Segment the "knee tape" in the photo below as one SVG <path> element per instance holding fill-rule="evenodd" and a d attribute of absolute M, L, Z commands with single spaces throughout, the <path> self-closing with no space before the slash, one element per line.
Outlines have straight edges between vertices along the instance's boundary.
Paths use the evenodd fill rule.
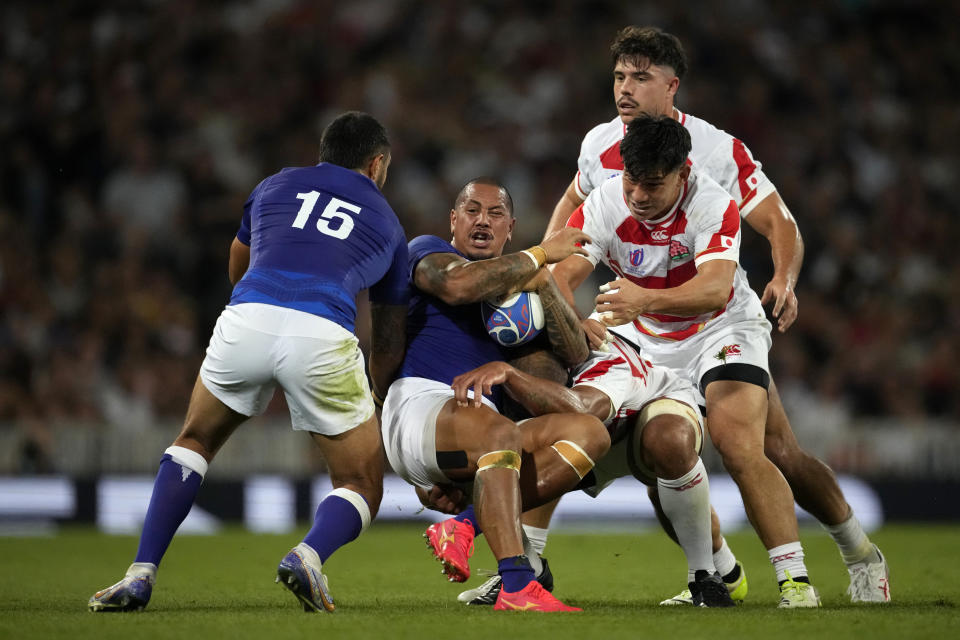
<path fill-rule="evenodd" d="M 660 398 L 646 405 L 642 410 L 637 424 L 644 425 L 655 417 L 664 414 L 676 415 L 686 419 L 694 430 L 696 439 L 695 448 L 698 454 L 701 452 L 703 435 L 702 430 L 702 424 L 699 415 L 692 407 L 671 398 Z"/>
<path fill-rule="evenodd" d="M 571 466 L 577 475 L 579 479 L 583 479 L 585 475 L 591 471 L 595 463 L 581 447 L 572 441 L 564 440 L 560 440 L 551 446 L 563 460 Z"/>
<path fill-rule="evenodd" d="M 499 468 L 506 468 L 515 470 L 519 474 L 521 463 L 521 458 L 518 452 L 510 450 L 500 450 L 486 453 L 480 456 L 477 461 L 478 468 L 477 473 L 490 469 Z"/>

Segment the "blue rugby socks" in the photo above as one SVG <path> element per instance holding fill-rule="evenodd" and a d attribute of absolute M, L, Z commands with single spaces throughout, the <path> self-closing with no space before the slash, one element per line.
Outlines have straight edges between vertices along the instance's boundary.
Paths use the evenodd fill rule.
<path fill-rule="evenodd" d="M 471 504 L 453 518 L 456 520 L 465 523 L 473 527 L 475 536 L 481 535 L 482 531 L 476 517 L 473 504 Z"/>
<path fill-rule="evenodd" d="M 184 447 L 172 446 L 167 449 L 162 457 L 145 519 L 135 563 L 149 563 L 158 566 L 177 529 L 189 513 L 209 464 L 202 455 Z"/>
<path fill-rule="evenodd" d="M 369 507 L 361 494 L 345 488 L 338 488 L 329 493 L 318 506 L 313 526 L 302 541 L 315 550 L 322 564 L 340 547 L 357 538 L 362 531 L 369 525 L 371 518 Z"/>
<path fill-rule="evenodd" d="M 498 572 L 502 579 L 502 588 L 509 593 L 514 593 L 522 590 L 532 581 L 536 579 L 534 572 L 526 556 L 520 555 L 502 559 L 498 563 Z"/>

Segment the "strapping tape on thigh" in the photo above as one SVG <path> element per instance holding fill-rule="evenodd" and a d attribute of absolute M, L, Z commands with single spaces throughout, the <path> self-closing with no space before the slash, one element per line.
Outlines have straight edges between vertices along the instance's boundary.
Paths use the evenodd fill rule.
<path fill-rule="evenodd" d="M 586 474 L 591 471 L 595 463 L 581 447 L 572 441 L 564 440 L 560 440 L 551 446 L 558 454 L 561 458 L 571 466 L 580 479 L 583 479 Z"/>

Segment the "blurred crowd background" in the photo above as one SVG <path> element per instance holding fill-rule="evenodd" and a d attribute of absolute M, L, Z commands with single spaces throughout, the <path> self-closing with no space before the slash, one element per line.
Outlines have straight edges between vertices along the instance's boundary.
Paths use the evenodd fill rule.
<path fill-rule="evenodd" d="M 878 472 L 860 445 L 828 446 L 870 424 L 894 430 L 891 453 L 930 430 L 960 434 L 960 234 L 957 142 L 960 138 L 960 44 L 951 34 L 960 20 L 958 2 L 854 0 L 688 2 L 416 2 L 409 0 L 297 1 L 291 0 L 7 1 L 0 8 L 0 429 L 7 437 L 4 471 L 57 471 L 58 429 L 162 431 L 166 442 L 179 427 L 210 331 L 230 292 L 225 264 L 245 198 L 260 179 L 286 166 L 314 164 L 322 126 L 343 109 L 365 109 L 387 124 L 393 143 L 393 161 L 385 192 L 411 238 L 422 233 L 448 234 L 447 214 L 462 183 L 482 173 L 502 176 L 512 191 L 519 218 L 514 250 L 538 242 L 554 205 L 575 173 L 580 140 L 588 129 L 615 116 L 608 46 L 616 31 L 627 24 L 657 25 L 681 38 L 691 63 L 676 104 L 739 137 L 752 149 L 797 219 L 807 247 L 799 286 L 800 319 L 786 335 L 775 335 L 771 364 L 798 433 L 840 470 Z M 766 240 L 745 227 L 743 261 L 755 289 L 761 292 L 772 270 Z"/>

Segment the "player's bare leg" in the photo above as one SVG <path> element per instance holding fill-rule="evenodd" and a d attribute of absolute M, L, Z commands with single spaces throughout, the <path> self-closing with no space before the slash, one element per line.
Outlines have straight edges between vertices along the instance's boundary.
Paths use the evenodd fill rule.
<path fill-rule="evenodd" d="M 529 420 L 520 425 L 523 436 L 523 464 L 520 475 L 521 494 L 525 511 L 552 502 L 575 487 L 592 468 L 595 461 L 601 458 L 609 449 L 610 439 L 605 427 L 597 418 L 587 415 L 551 414 Z"/>
<path fill-rule="evenodd" d="M 763 430 L 767 406 L 765 390 L 758 386 L 735 381 L 719 380 L 711 383 L 706 389 L 707 423 L 712 440 L 722 458 L 725 467 L 740 489 L 748 517 L 765 547 L 770 549 L 799 539 L 797 523 L 793 508 L 793 496 L 783 475 L 763 453 Z"/>
<path fill-rule="evenodd" d="M 182 429 L 172 445 L 187 448 L 200 454 L 210 463 L 215 455 L 233 432 L 247 417 L 232 410 L 215 397 L 206 387 L 198 375 L 191 397 Z"/>
<path fill-rule="evenodd" d="M 469 466 L 461 469 L 443 469 L 452 481 L 474 479 L 474 507 L 478 522 L 498 563 L 498 570 L 503 586 L 494 605 L 495 610 L 575 611 L 580 610 L 565 605 L 555 598 L 536 581 L 534 572 L 523 552 L 520 524 L 521 503 L 520 484 L 521 455 L 523 438 L 516 424 L 486 407 L 458 407 L 455 400 L 449 400 L 441 410 L 436 420 L 436 448 L 438 452 L 464 451 Z M 440 533 L 451 538 L 460 535 L 469 527 L 471 536 L 469 542 L 471 551 L 473 528 L 452 518 L 444 523 L 458 528 L 443 529 Z M 433 544 L 435 551 L 442 551 L 445 543 Z"/>
<path fill-rule="evenodd" d="M 772 381 L 769 390 L 769 406 L 767 415 L 764 446 L 767 457 L 780 469 L 790 486 L 797 504 L 825 525 L 836 525 L 845 521 L 850 515 L 850 509 L 831 469 L 825 464 L 801 448 L 792 430 L 775 385 Z"/>
<path fill-rule="evenodd" d="M 491 550 L 498 559 L 522 554 L 522 545 L 518 521 L 520 512 L 519 475 L 516 469 L 493 465 L 481 472 L 480 468 L 493 464 L 500 465 L 501 460 L 478 465 L 482 458 L 492 452 L 508 451 L 516 456 L 518 469 L 522 440 L 520 431 L 514 423 L 486 407 L 457 407 L 455 400 L 449 400 L 437 416 L 436 451 L 465 451 L 468 466 L 460 469 L 443 469 L 450 479 L 456 481 L 474 480 L 474 506 L 479 523 L 487 537 Z"/>
<path fill-rule="evenodd" d="M 767 550 L 781 586 L 781 607 L 819 606 L 819 598 L 809 584 L 793 504 L 793 496 L 785 479 L 777 468 L 764 454 L 764 433 L 767 411 L 767 391 L 761 387 L 744 382 L 728 380 L 715 380 L 706 387 L 707 424 L 713 443 L 720 454 L 727 470 L 739 487 L 748 518 Z"/>
<path fill-rule="evenodd" d="M 301 543 L 292 549 L 281 561 L 277 573 L 277 580 L 297 597 L 305 612 L 333 611 L 335 607 L 327 577 L 322 571 L 324 564 L 336 550 L 358 537 L 376 515 L 382 496 L 382 485 L 384 462 L 378 422 L 374 415 L 364 422 L 341 434 L 330 436 L 314 433 L 310 434 L 327 463 L 333 489 L 318 505 L 313 524 Z"/>
<path fill-rule="evenodd" d="M 775 385 L 771 380 L 765 438 L 765 453 L 781 471 L 789 484 L 798 505 L 816 518 L 830 534 L 836 543 L 852 580 L 848 592 L 853 602 L 890 602 L 889 570 L 883 556 L 866 534 L 846 500 L 832 470 L 824 463 L 800 447 L 792 430 Z"/>
<path fill-rule="evenodd" d="M 91 611 L 127 611 L 143 609 L 149 601 L 159 565 L 176 531 L 191 509 L 210 461 L 230 435 L 247 417 L 232 410 L 210 393 L 198 375 L 181 433 L 163 455 L 148 508 L 135 561 L 121 581 L 94 594 L 88 604 Z"/>

